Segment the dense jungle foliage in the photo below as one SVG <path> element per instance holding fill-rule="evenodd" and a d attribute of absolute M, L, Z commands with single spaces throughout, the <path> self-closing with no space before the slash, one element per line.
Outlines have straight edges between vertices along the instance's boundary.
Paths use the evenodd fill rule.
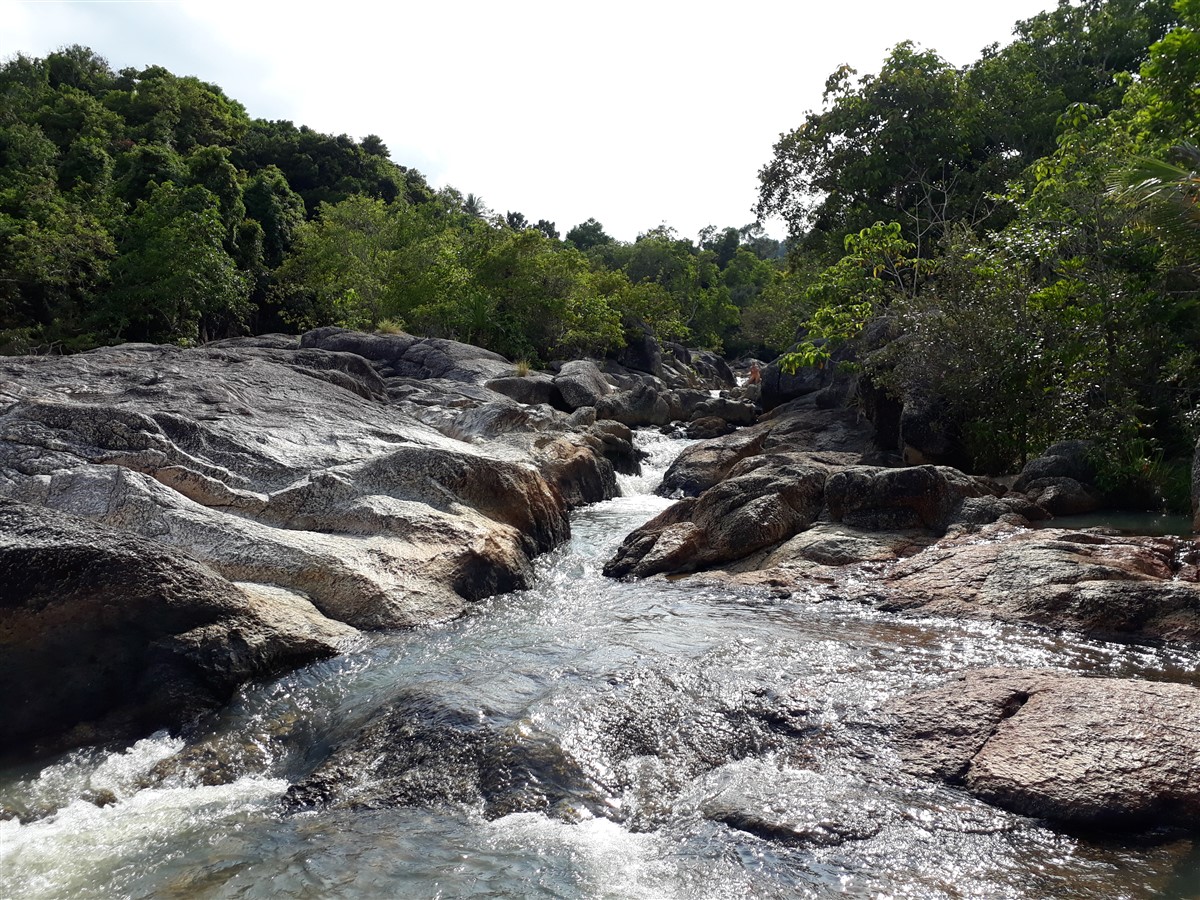
<path fill-rule="evenodd" d="M 0 67 L 0 352 L 67 352 L 124 340 L 198 342 L 223 336 L 330 324 L 409 331 L 477 343 L 531 363 L 613 350 L 648 322 L 660 338 L 769 358 L 783 351 L 786 365 L 850 366 L 897 398 L 934 397 L 977 468 L 1004 473 L 1058 438 L 1096 437 L 1114 482 L 1190 454 L 1198 428 L 1200 318 L 1200 0 L 1062 0 L 1057 8 L 1017 24 L 1011 44 L 987 47 L 978 61 L 960 69 L 911 41 L 896 45 L 876 75 L 840 68 L 826 82 L 823 105 L 779 141 L 762 173 L 757 215 L 786 220 L 788 241 L 772 241 L 758 225 L 706 229 L 692 241 L 661 225 L 630 243 L 613 240 L 593 218 L 566 231 L 518 212 L 494 213 L 475 194 L 431 187 L 419 172 L 393 162 L 380 137 L 331 136 L 289 122 L 255 119 L 214 85 L 154 66 L 115 72 L 94 52 L 75 45 L 40 59 L 17 56 Z"/>
<path fill-rule="evenodd" d="M 762 169 L 758 213 L 784 216 L 792 237 L 790 310 L 803 338 L 786 363 L 816 365 L 845 358 L 897 398 L 934 398 L 976 469 L 1005 473 L 1058 439 L 1095 438 L 1098 463 L 1114 489 L 1139 480 L 1156 482 L 1180 508 L 1187 505 L 1190 460 L 1197 433 L 1200 265 L 1200 0 L 1064 0 L 1057 8 L 1018 24 L 1013 44 L 989 47 L 977 62 L 961 70 L 908 42 L 895 47 L 878 73 L 861 77 L 844 67 L 827 80 L 823 106 L 777 142 L 773 159 Z"/>
<path fill-rule="evenodd" d="M 304 328 L 334 323 L 361 328 L 399 328 L 476 343 L 533 363 L 620 347 L 626 329 L 647 321 L 659 335 L 714 347 L 750 348 L 755 339 L 741 337 L 741 311 L 782 277 L 781 248 L 757 227 L 709 229 L 694 243 L 663 226 L 629 244 L 614 241 L 592 218 L 561 235 L 553 221 L 529 222 L 520 211 L 496 216 L 476 196 L 448 188 L 434 191 L 419 172 L 394 163 L 380 137 L 329 136 L 286 121 L 256 120 L 217 86 L 156 67 L 115 72 L 91 50 L 75 45 L 38 60 L 18 55 L 0 68 L 0 348 L 10 352 L 58 352 L 129 340 L 195 342 L 251 331 Z"/>

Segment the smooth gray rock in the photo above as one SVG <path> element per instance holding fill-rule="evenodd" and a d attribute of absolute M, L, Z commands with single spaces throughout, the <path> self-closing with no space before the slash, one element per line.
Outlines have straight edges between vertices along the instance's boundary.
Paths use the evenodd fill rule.
<path fill-rule="evenodd" d="M 1071 479 L 1078 483 L 1089 485 L 1094 484 L 1096 477 L 1096 469 L 1091 457 L 1095 449 L 1094 442 L 1085 440 L 1073 440 L 1059 442 L 1050 446 L 1039 456 L 1027 462 L 1014 485 L 1014 490 L 1024 492 L 1032 488 L 1032 482 L 1042 479 Z"/>
<path fill-rule="evenodd" d="M 580 813 L 611 814 L 595 784 L 578 765 L 551 737 L 533 734 L 523 727 L 494 728 L 480 723 L 478 713 L 448 709 L 433 699 L 411 694 L 375 717 L 353 737 L 339 744 L 311 774 L 287 790 L 283 808 L 293 812 L 324 807 L 370 809 L 481 803 L 488 819 L 520 812 L 543 812 L 573 821 Z"/>
<path fill-rule="evenodd" d="M 567 500 L 537 470 L 543 463 L 559 477 L 569 477 L 558 461 L 576 451 L 594 457 L 588 481 L 601 492 L 580 486 L 576 495 L 601 500 L 612 469 L 581 434 L 544 435 L 515 423 L 524 407 L 486 404 L 504 398 L 479 386 L 480 396 L 452 409 L 382 402 L 356 389 L 298 371 L 295 359 L 310 371 L 356 372 L 365 387 L 378 375 L 344 350 L 248 348 L 195 349 L 142 346 L 110 348 L 70 357 L 0 359 L 0 495 L 70 511 L 191 552 L 229 579 L 279 585 L 307 594 L 326 615 L 362 627 L 395 627 L 453 618 L 469 600 L 527 584 L 530 554 L 547 549 L 567 534 Z M 417 344 L 403 336 L 376 336 L 337 331 L 327 341 L 387 353 Z M 436 411 L 441 425 L 496 436 L 485 445 L 449 437 L 416 420 L 409 409 Z M 457 418 L 474 407 L 470 420 Z"/>
<path fill-rule="evenodd" d="M 673 393 L 659 390 L 647 383 L 641 383 L 632 389 L 600 398 L 595 405 L 598 418 L 615 420 L 631 427 L 648 426 L 664 426 L 679 418 L 680 407 Z"/>
<path fill-rule="evenodd" d="M 610 394 L 613 389 L 594 362 L 587 360 L 576 360 L 564 364 L 552 381 L 558 390 L 567 409 L 574 410 L 583 407 L 595 407 L 602 398 Z"/>
<path fill-rule="evenodd" d="M 653 375 L 659 378 L 663 377 L 664 359 L 656 337 L 652 328 L 644 322 L 637 321 L 627 324 L 624 330 L 625 346 L 616 351 L 615 358 L 619 364 L 627 368 Z"/>
<path fill-rule="evenodd" d="M 323 617 L 303 596 L 278 589 L 233 584 L 187 554 L 74 515 L 8 500 L 0 500 L 0 682 L 6 689 L 0 693 L 0 753 L 24 753 L 36 744 L 46 749 L 145 733 L 165 726 L 178 727 L 197 714 L 223 704 L 240 683 L 335 654 L 356 630 Z"/>
<path fill-rule="evenodd" d="M 707 350 L 694 350 L 689 353 L 690 360 L 681 360 L 694 368 L 706 384 L 713 389 L 732 388 L 737 384 L 736 378 L 726 360 L 718 354 Z"/>
<path fill-rule="evenodd" d="M 753 403 L 721 397 L 704 400 L 696 406 L 689 418 L 693 420 L 700 418 L 717 417 L 737 426 L 744 426 L 754 424 L 758 417 L 758 410 Z"/>
<path fill-rule="evenodd" d="M 1072 478 L 1063 476 L 1037 478 L 1032 480 L 1023 480 L 1023 492 L 1029 501 L 1055 516 L 1067 516 L 1085 514 L 1102 509 L 1105 505 L 1104 495 L 1097 489 Z"/>
<path fill-rule="evenodd" d="M 559 408 L 565 408 L 565 403 L 553 378 L 541 373 L 531 374 L 524 376 L 507 376 L 489 380 L 483 385 L 488 389 L 504 395 L 522 404 L 531 405 L 547 404 Z"/>
<path fill-rule="evenodd" d="M 308 332 L 301 336 L 301 347 L 349 353 L 363 358 L 375 365 L 382 376 L 433 379 L 480 384 L 488 380 L 513 374 L 513 364 L 498 354 L 472 345 L 439 338 L 422 338 L 406 334 L 369 334 L 328 326 Z"/>

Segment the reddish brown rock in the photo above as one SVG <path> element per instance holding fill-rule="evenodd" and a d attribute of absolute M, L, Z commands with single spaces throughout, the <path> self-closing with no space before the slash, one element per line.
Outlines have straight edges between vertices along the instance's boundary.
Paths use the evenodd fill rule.
<path fill-rule="evenodd" d="M 1200 689 L 1186 685 L 1119 679 L 1085 678 L 1035 670 L 995 669 L 969 672 L 936 689 L 895 701 L 890 709 L 895 721 L 894 742 L 908 771 L 958 784 L 982 799 L 1019 813 L 1078 825 L 1138 828 L 1171 825 L 1195 828 L 1200 809 Z"/>
<path fill-rule="evenodd" d="M 885 608 L 1035 624 L 1084 631 L 1097 636 L 1200 641 L 1200 586 L 1197 582 L 1196 562 L 1200 548 L 1194 540 L 1172 537 L 1132 537 L 1094 531 L 1034 530 L 994 526 L 979 533 L 949 538 L 900 563 L 872 589 Z"/>

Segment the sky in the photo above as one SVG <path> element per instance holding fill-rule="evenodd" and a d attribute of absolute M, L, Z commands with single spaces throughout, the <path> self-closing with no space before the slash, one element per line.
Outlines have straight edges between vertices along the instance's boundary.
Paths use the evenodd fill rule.
<path fill-rule="evenodd" d="M 90 46 L 116 69 L 156 64 L 218 85 L 257 118 L 290 120 L 330 134 L 381 135 L 396 162 L 419 169 L 434 184 L 477 194 L 494 210 L 554 221 L 562 232 L 592 216 L 623 241 L 664 223 L 691 238 L 707 225 L 740 227 L 752 221 L 758 170 L 770 159 L 774 142 L 820 104 L 825 80 L 839 65 L 850 64 L 862 74 L 878 70 L 890 46 L 911 39 L 960 67 L 974 61 L 984 45 L 1009 42 L 1014 23 L 1056 5 L 1055 0 L 905 0 L 727 3 L 607 0 L 603 3 L 528 0 L 312 3 L 259 0 L 0 0 L 0 57 L 41 56 L 70 43 Z"/>

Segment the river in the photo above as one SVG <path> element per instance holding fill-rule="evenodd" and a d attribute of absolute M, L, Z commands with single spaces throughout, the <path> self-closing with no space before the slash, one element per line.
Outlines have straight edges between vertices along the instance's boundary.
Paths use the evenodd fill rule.
<path fill-rule="evenodd" d="M 470 616 L 446 626 L 363 638 L 346 654 L 242 691 L 230 706 L 186 740 L 158 733 L 129 747 L 78 751 L 43 768 L 2 773 L 0 806 L 23 815 L 0 823 L 0 893 L 4 898 L 673 897 L 1186 897 L 1200 895 L 1200 852 L 1189 838 L 1167 835 L 1129 840 L 1066 833 L 980 803 L 959 791 L 902 775 L 878 725 L 878 711 L 891 698 L 935 685 L 962 668 L 1013 665 L 1170 680 L 1192 679 L 1199 659 L 1189 651 L 1110 644 L 1020 627 L 890 615 L 813 590 L 780 596 L 678 581 L 614 582 L 601 577 L 600 568 L 626 534 L 669 503 L 650 492 L 683 443 L 645 432 L 638 439 L 651 456 L 641 477 L 621 477 L 623 497 L 576 511 L 571 542 L 538 560 L 536 587 L 480 603 Z M 346 808 L 284 813 L 280 802 L 288 788 L 381 709 L 418 695 L 484 726 L 551 743 L 588 773 L 602 803 L 559 804 L 552 814 L 522 812 L 489 819 L 480 803 L 450 803 L 414 808 Z M 186 766 L 160 767 L 187 744 L 217 748 L 235 769 L 233 777 L 201 779 Z"/>

